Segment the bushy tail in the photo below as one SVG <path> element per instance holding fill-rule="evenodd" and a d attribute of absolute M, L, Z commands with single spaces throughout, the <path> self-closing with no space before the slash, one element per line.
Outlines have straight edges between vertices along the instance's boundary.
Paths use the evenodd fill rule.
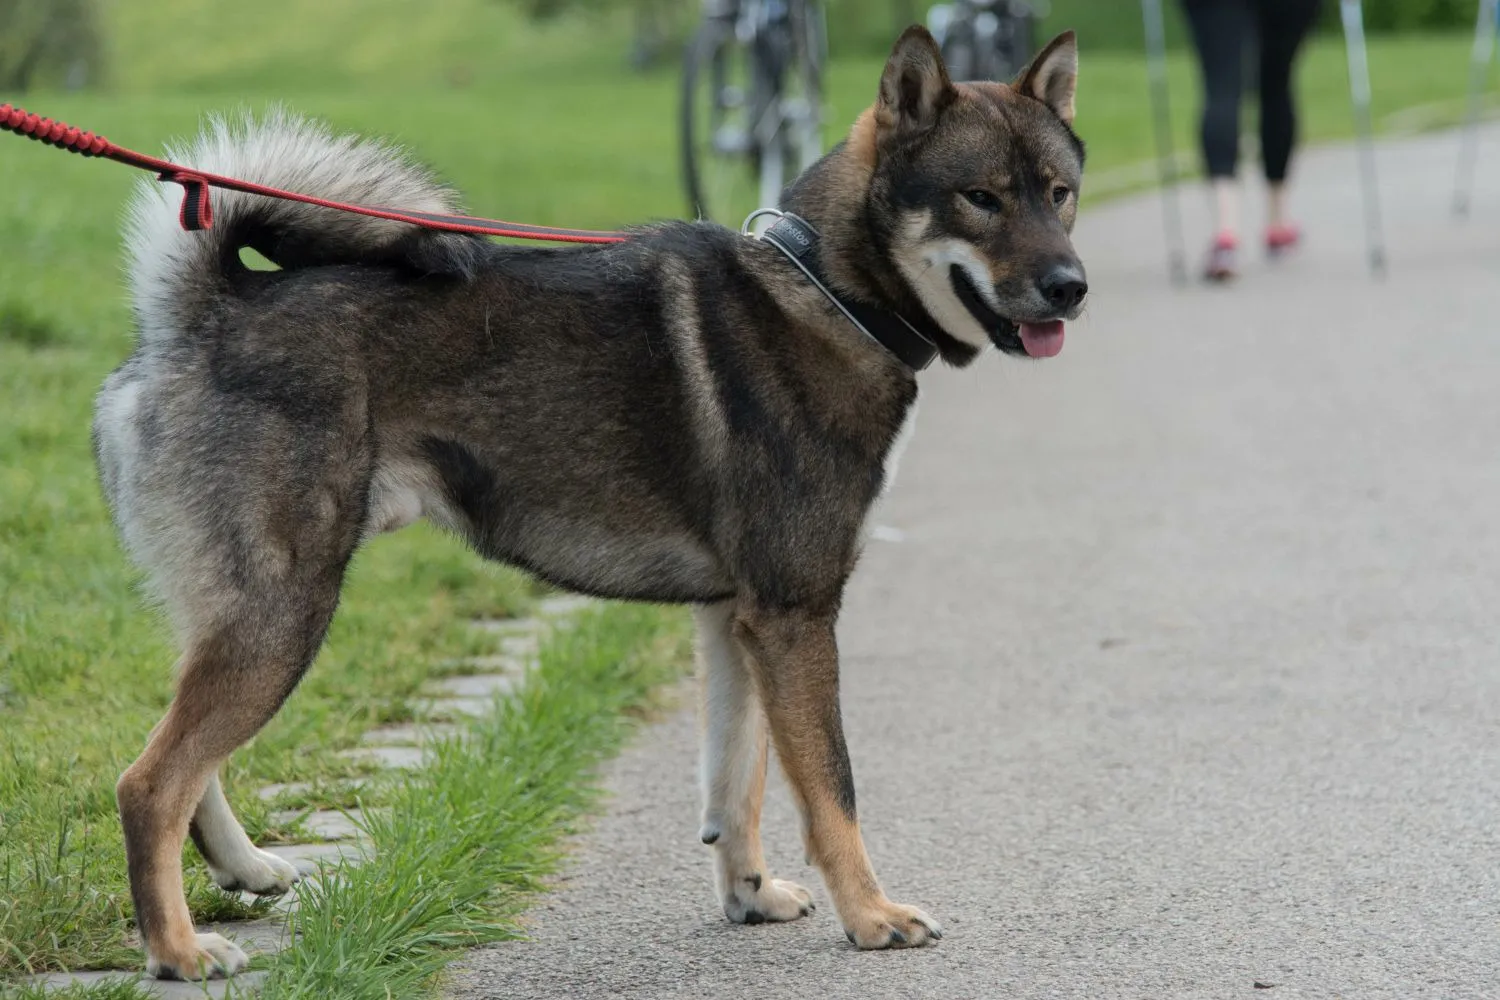
<path fill-rule="evenodd" d="M 446 271 L 467 272 L 474 266 L 481 241 L 461 235 L 433 232 L 402 223 L 233 191 L 213 189 L 214 224 L 210 230 L 186 231 L 179 226 L 180 187 L 151 180 L 141 183 L 132 201 L 126 231 L 130 284 L 143 338 L 171 337 L 192 330 L 215 299 L 225 295 L 225 276 L 241 268 L 239 248 L 250 245 L 284 269 L 332 263 L 407 263 Z M 167 149 L 166 158 L 188 167 L 337 201 L 439 214 L 460 212 L 456 194 L 397 148 L 377 140 L 333 133 L 323 125 L 277 111 L 259 119 L 247 116 L 235 122 L 213 117 L 191 147 Z"/>

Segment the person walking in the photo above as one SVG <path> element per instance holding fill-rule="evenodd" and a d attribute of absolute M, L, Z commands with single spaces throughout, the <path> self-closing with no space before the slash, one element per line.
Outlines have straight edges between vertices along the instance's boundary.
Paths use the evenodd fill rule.
<path fill-rule="evenodd" d="M 1269 207 L 1265 241 L 1267 249 L 1273 256 L 1294 247 L 1300 239 L 1300 231 L 1287 212 L 1287 175 L 1297 131 L 1291 77 L 1296 56 L 1318 17 L 1321 0 L 1182 0 L 1201 68 L 1205 96 L 1201 126 L 1202 152 L 1213 193 L 1215 232 L 1204 274 L 1210 280 L 1223 281 L 1236 274 L 1241 223 L 1239 192 L 1236 179 L 1239 156 L 1240 108 L 1244 86 L 1246 42 L 1257 39 L 1261 153 Z"/>

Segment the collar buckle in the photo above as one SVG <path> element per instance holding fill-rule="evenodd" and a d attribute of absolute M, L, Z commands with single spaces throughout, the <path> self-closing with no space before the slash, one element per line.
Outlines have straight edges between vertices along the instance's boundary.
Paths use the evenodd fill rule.
<path fill-rule="evenodd" d="M 741 230 L 748 236 L 755 219 L 773 214 L 778 220 L 759 236 L 778 248 L 854 326 L 914 371 L 924 371 L 939 353 L 936 345 L 898 314 L 854 303 L 845 303 L 828 286 L 821 273 L 815 253 L 821 236 L 815 227 L 797 215 L 773 209 L 760 209 L 748 216 Z"/>

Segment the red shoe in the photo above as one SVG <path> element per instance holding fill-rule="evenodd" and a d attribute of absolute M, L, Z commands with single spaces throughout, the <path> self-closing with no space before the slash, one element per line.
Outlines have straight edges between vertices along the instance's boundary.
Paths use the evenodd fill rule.
<path fill-rule="evenodd" d="M 1278 255 L 1291 249 L 1299 243 L 1301 236 L 1300 229 L 1294 224 L 1290 223 L 1269 227 L 1266 233 L 1266 245 L 1268 253 L 1273 256 Z"/>
<path fill-rule="evenodd" d="M 1218 282 L 1228 281 L 1236 276 L 1237 239 L 1234 234 L 1225 232 L 1217 236 L 1210 250 L 1204 274 L 1206 280 Z"/>

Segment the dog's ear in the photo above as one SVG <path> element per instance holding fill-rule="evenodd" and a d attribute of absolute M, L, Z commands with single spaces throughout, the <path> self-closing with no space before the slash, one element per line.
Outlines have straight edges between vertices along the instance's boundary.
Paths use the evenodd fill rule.
<path fill-rule="evenodd" d="M 948 75 L 938 44 L 925 27 L 914 25 L 905 30 L 895 44 L 882 75 L 876 109 L 877 142 L 882 146 L 915 137 L 932 128 L 941 113 L 956 98 L 956 91 Z"/>
<path fill-rule="evenodd" d="M 1019 93 L 1043 102 L 1064 122 L 1071 125 L 1075 115 L 1075 98 L 1078 64 L 1076 37 L 1072 30 L 1063 33 L 1048 44 L 1019 76 L 1013 88 Z"/>

